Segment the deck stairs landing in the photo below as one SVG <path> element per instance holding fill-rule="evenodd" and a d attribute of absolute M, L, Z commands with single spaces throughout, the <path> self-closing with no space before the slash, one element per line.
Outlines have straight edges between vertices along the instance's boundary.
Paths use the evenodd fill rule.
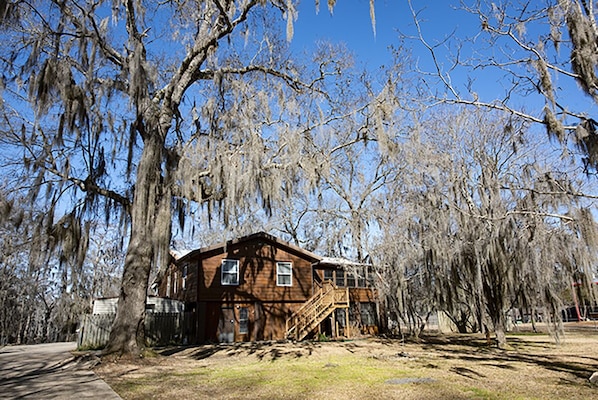
<path fill-rule="evenodd" d="M 348 288 L 338 288 L 330 281 L 325 281 L 317 290 L 313 296 L 299 309 L 288 318 L 286 322 L 286 338 L 297 340 L 302 340 L 332 313 L 336 309 L 349 307 L 349 292 Z"/>

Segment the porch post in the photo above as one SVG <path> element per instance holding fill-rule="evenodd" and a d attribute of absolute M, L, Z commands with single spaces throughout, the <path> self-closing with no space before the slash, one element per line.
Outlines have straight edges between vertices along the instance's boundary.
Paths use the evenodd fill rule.
<path fill-rule="evenodd" d="M 349 311 L 349 307 L 345 308 L 345 336 L 348 338 L 350 338 L 350 328 Z"/>
<path fill-rule="evenodd" d="M 336 315 L 336 310 L 333 310 L 332 314 L 331 315 L 331 322 L 332 334 L 334 338 L 337 338 L 338 336 L 338 327 L 336 322 L 335 313 Z"/>

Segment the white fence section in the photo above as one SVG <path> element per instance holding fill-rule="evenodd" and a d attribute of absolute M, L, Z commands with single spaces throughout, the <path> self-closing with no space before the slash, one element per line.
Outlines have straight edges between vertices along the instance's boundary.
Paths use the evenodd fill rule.
<path fill-rule="evenodd" d="M 148 312 L 165 313 L 180 313 L 184 312 L 184 303 L 177 300 L 152 296 L 148 296 L 146 300 L 146 309 Z M 111 297 L 107 298 L 98 298 L 94 300 L 92 314 L 112 314 L 116 313 L 118 301 L 118 297 Z"/>
<path fill-rule="evenodd" d="M 78 340 L 78 348 L 88 348 L 95 349 L 104 347 L 108 342 L 111 326 L 114 320 L 116 314 L 112 314 L 105 313 L 103 314 L 86 314 L 82 316 Z"/>

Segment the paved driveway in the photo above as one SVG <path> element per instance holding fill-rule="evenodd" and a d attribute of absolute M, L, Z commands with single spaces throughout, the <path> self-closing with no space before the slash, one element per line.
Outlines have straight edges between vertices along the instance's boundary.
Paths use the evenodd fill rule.
<path fill-rule="evenodd" d="M 10 346 L 0 348 L 0 399 L 89 399 L 116 400 L 121 398 L 89 368 L 89 363 L 74 358 L 70 351 L 76 349 L 76 343 L 58 343 L 34 345 Z"/>

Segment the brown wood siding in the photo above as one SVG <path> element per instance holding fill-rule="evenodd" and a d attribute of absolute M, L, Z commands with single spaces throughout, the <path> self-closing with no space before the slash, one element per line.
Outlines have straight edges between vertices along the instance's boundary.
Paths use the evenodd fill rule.
<path fill-rule="evenodd" d="M 194 266 L 191 261 L 188 265 L 188 270 L 184 289 L 183 286 L 183 278 L 184 264 L 179 265 L 171 264 L 167 269 L 158 286 L 158 296 L 161 297 L 174 299 L 182 301 L 186 304 L 196 302 L 197 274 L 197 262 Z M 168 286 L 169 276 L 170 278 L 170 294 L 168 294 Z"/>
<path fill-rule="evenodd" d="M 158 290 L 158 296 L 161 297 L 167 297 L 167 292 L 168 278 L 174 268 L 178 268 L 174 264 L 170 264 L 167 268 L 159 283 Z"/>
<path fill-rule="evenodd" d="M 225 314 L 225 310 L 233 310 L 234 314 L 234 342 L 240 342 L 270 340 L 280 340 L 285 338 L 286 330 L 286 319 L 291 313 L 290 304 L 278 302 L 256 302 L 224 303 L 214 301 L 210 302 L 201 302 L 199 307 L 200 313 L 199 317 L 204 323 L 198 337 L 198 342 L 220 342 L 221 322 Z M 244 334 L 240 333 L 240 322 L 239 317 L 241 308 L 247 308 L 248 312 L 248 331 Z M 202 310 L 206 310 L 202 318 Z"/>
<path fill-rule="evenodd" d="M 234 341 L 282 340 L 286 333 L 286 318 L 312 296 L 312 260 L 306 259 L 296 252 L 258 238 L 258 239 L 233 245 L 226 249 L 217 249 L 203 253 L 194 254 L 192 258 L 184 261 L 189 262 L 188 277 L 188 296 L 197 298 L 198 324 L 197 342 L 218 342 L 222 339 L 223 316 L 234 310 Z M 221 285 L 221 266 L 224 259 L 239 260 L 239 285 Z M 292 262 L 292 286 L 277 286 L 277 262 Z M 239 312 L 243 307 L 248 309 L 248 332 L 242 335 L 239 330 Z M 189 279 L 194 279 L 194 285 L 189 285 Z M 181 263 L 179 267 L 181 271 L 185 263 Z"/>
<path fill-rule="evenodd" d="M 232 302 L 247 301 L 251 302 L 256 301 L 268 302 L 275 301 L 294 301 L 303 302 L 312 296 L 311 262 L 302 258 L 295 254 L 276 247 L 271 244 L 263 244 L 257 242 L 231 248 L 227 252 L 210 255 L 199 260 L 200 265 L 198 269 L 197 286 L 194 290 L 199 290 L 198 301 L 212 301 L 216 300 Z M 239 260 L 239 285 L 221 285 L 221 264 L 224 259 Z M 277 262 L 292 262 L 292 286 L 277 286 Z"/>
<path fill-rule="evenodd" d="M 322 267 L 314 270 L 312 264 L 318 260 L 316 256 L 267 235 L 252 235 L 251 237 L 229 242 L 226 247 L 218 246 L 196 250 L 169 266 L 159 284 L 159 295 L 166 297 L 167 276 L 171 277 L 171 297 L 185 302 L 190 311 L 196 312 L 197 318 L 193 341 L 200 343 L 226 340 L 243 341 L 276 340 L 284 339 L 286 334 L 286 319 L 304 304 L 314 293 L 314 279 L 318 282 L 322 282 L 324 276 Z M 359 317 L 359 303 L 376 302 L 373 288 L 351 287 L 349 291 L 353 312 Z M 222 263 L 224 259 L 239 260 L 239 285 L 221 285 Z M 277 262 L 292 262 L 292 286 L 277 286 Z M 247 333 L 240 333 L 239 315 L 242 308 L 247 308 Z M 185 289 L 182 289 L 182 280 L 185 263 L 188 267 Z M 177 278 L 177 292 L 173 294 L 175 274 Z M 331 267 L 335 272 L 343 269 Z"/>
<path fill-rule="evenodd" d="M 349 288 L 349 298 L 351 303 L 374 302 L 376 302 L 376 299 L 374 290 L 369 288 Z"/>
<path fill-rule="evenodd" d="M 197 300 L 197 265 L 198 265 L 197 261 L 192 260 L 184 263 L 179 267 L 180 275 L 180 282 L 179 287 L 181 300 L 188 304 L 191 303 L 195 303 Z M 183 289 L 183 279 L 184 265 L 186 264 L 188 265 L 187 272 L 187 276 L 185 282 L 185 286 Z"/>

